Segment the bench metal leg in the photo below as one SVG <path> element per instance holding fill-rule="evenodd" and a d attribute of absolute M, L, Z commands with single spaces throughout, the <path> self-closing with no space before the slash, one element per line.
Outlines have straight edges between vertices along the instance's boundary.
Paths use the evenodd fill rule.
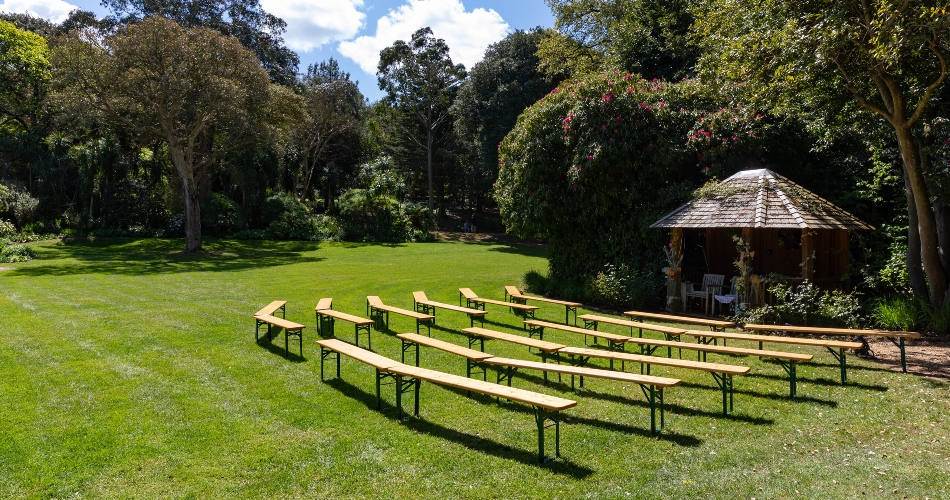
<path fill-rule="evenodd" d="M 544 327 L 532 325 L 528 325 L 529 329 L 529 338 L 533 338 L 536 334 L 539 340 L 543 340 L 543 335 Z"/>
<path fill-rule="evenodd" d="M 566 310 L 565 317 L 565 324 L 569 324 L 570 322 L 569 317 L 570 319 L 570 313 L 573 312 L 574 314 L 574 324 L 576 327 L 577 323 L 577 316 L 576 307 L 566 306 L 565 305 Z"/>
<path fill-rule="evenodd" d="M 419 391 L 421 384 L 420 380 L 412 377 L 404 377 L 400 375 L 396 375 L 396 392 L 397 414 L 397 419 L 402 420 L 403 418 L 402 401 L 403 394 L 411 390 L 414 391 L 414 410 L 413 415 L 418 417 L 419 411 Z"/>
<path fill-rule="evenodd" d="M 535 417 L 538 430 L 538 453 L 539 463 L 545 463 L 551 459 L 545 456 L 544 449 L 544 430 L 551 426 L 555 427 L 555 457 L 560 457 L 559 444 L 559 419 L 558 412 L 546 412 L 543 408 L 535 407 Z M 549 419 L 554 424 L 546 424 Z"/>
<path fill-rule="evenodd" d="M 503 366 L 499 365 L 497 368 L 497 376 L 496 383 L 501 384 L 507 380 L 507 384 L 510 388 L 512 384 L 512 379 L 514 374 L 517 370 L 517 368 L 509 366 Z"/>
<path fill-rule="evenodd" d="M 733 410 L 733 377 L 725 372 L 721 374 L 714 372 L 710 372 L 719 387 L 722 389 L 723 415 L 731 415 Z"/>
<path fill-rule="evenodd" d="M 777 360 L 789 376 L 790 378 L 790 398 L 796 398 L 797 392 L 796 369 L 796 360 L 790 360 L 786 363 L 784 360 L 779 359 Z"/>
<path fill-rule="evenodd" d="M 296 336 L 299 341 L 300 357 L 303 358 L 302 343 L 302 330 L 290 331 L 285 329 L 285 357 L 289 357 L 289 336 Z"/>
<path fill-rule="evenodd" d="M 371 330 L 370 325 L 362 325 L 354 324 L 355 328 L 355 345 L 359 346 L 359 339 L 361 330 L 365 331 L 368 341 L 368 349 L 372 350 L 371 349 Z"/>
<path fill-rule="evenodd" d="M 648 388 L 641 384 L 640 387 L 650 405 L 651 413 L 651 431 L 655 434 L 659 434 L 665 424 L 665 417 L 663 401 L 663 388 L 657 388 L 653 385 L 649 385 Z M 657 406 L 659 406 L 660 414 L 660 424 L 659 429 L 656 425 L 656 412 Z"/>
<path fill-rule="evenodd" d="M 841 381 L 842 385 L 846 384 L 846 354 L 844 348 L 840 348 L 837 352 L 833 349 L 829 347 L 825 348 L 834 356 L 839 363 L 840 369 Z"/>
<path fill-rule="evenodd" d="M 897 341 L 892 338 L 888 337 L 888 340 L 892 342 L 900 351 L 900 355 L 902 372 L 906 373 L 907 369 L 905 351 L 905 339 L 902 337 Z"/>
<path fill-rule="evenodd" d="M 418 367 L 420 366 L 420 351 L 419 344 L 403 339 L 402 340 L 402 345 L 401 362 L 405 364 L 406 360 L 406 352 L 410 350 L 415 346 L 415 366 Z"/>
<path fill-rule="evenodd" d="M 331 356 L 336 356 L 336 377 L 340 379 L 340 357 L 341 355 L 337 352 L 326 348 L 321 345 L 321 381 L 325 381 L 324 372 L 324 363 L 326 359 Z"/>

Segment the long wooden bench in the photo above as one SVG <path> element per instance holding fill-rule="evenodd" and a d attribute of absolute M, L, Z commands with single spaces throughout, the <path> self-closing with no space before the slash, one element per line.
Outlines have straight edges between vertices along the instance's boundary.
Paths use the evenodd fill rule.
<path fill-rule="evenodd" d="M 608 346 L 611 351 L 623 351 L 625 343 L 632 339 L 630 337 L 604 332 L 595 331 L 573 326 L 537 320 L 526 320 L 523 322 L 529 330 L 529 337 L 534 337 L 536 334 L 540 340 L 543 340 L 543 333 L 545 328 L 599 338 L 603 339 L 608 341 Z M 611 369 L 613 369 L 613 362 L 611 362 Z"/>
<path fill-rule="evenodd" d="M 713 353 L 744 356 L 755 356 L 774 359 L 779 362 L 790 378 L 790 397 L 795 398 L 797 394 L 797 383 L 796 366 L 797 362 L 811 361 L 814 357 L 809 354 L 792 353 L 788 352 L 741 348 L 730 347 L 697 343 L 691 343 L 641 338 L 632 338 L 627 342 L 639 345 L 641 349 L 641 354 L 653 355 L 656 350 L 662 347 L 673 348 L 678 348 L 698 351 L 698 356 L 702 355 L 702 361 L 706 361 L 705 353 Z"/>
<path fill-rule="evenodd" d="M 725 346 L 726 340 L 744 340 L 758 343 L 760 350 L 765 342 L 794 345 L 821 347 L 826 348 L 835 358 L 839 362 L 842 384 L 845 384 L 847 379 L 845 350 L 861 348 L 861 344 L 857 342 L 820 339 L 813 339 L 767 335 L 748 334 L 725 332 L 710 332 L 695 330 L 686 330 L 682 334 L 696 338 L 698 342 L 705 344 L 717 344 L 717 339 L 722 339 Z"/>
<path fill-rule="evenodd" d="M 384 304 L 378 296 L 367 296 L 367 314 L 375 321 L 376 329 L 380 330 L 384 325 L 388 330 L 389 326 L 389 313 L 393 313 L 415 319 L 416 323 L 416 333 L 420 333 L 420 325 L 424 323 L 427 327 L 427 331 L 431 336 L 431 326 L 435 316 L 414 311 L 391 306 Z"/>
<path fill-rule="evenodd" d="M 535 312 L 539 307 L 514 302 L 489 299 L 479 297 L 469 288 L 459 288 L 460 295 L 459 300 L 459 304 L 461 307 L 463 297 L 466 301 L 466 307 L 485 310 L 486 304 L 496 305 L 508 308 L 514 312 L 519 312 L 528 318 L 533 318 Z"/>
<path fill-rule="evenodd" d="M 646 365 L 646 373 L 650 374 L 651 365 L 671 367 L 685 369 L 705 371 L 711 375 L 722 392 L 723 414 L 728 415 L 732 413 L 734 396 L 733 386 L 733 376 L 746 374 L 750 372 L 750 367 L 715 363 L 703 362 L 627 353 L 575 347 L 564 347 L 558 352 L 570 357 L 572 363 L 582 367 L 592 358 L 599 358 L 613 361 L 618 360 L 624 363 L 628 361 L 640 364 L 642 370 Z"/>
<path fill-rule="evenodd" d="M 483 380 L 487 380 L 487 371 L 482 364 L 484 360 L 493 356 L 493 355 L 429 337 L 424 337 L 418 334 L 407 333 L 403 333 L 396 336 L 402 340 L 402 363 L 406 362 L 406 353 L 415 347 L 415 365 L 419 367 L 420 361 L 419 345 L 424 345 L 436 348 L 443 351 L 462 357 L 466 359 L 466 376 L 471 378 L 473 371 L 481 368 L 483 376 Z"/>
<path fill-rule="evenodd" d="M 267 341 L 270 342 L 273 337 L 271 334 L 271 327 L 284 328 L 284 357 L 290 357 L 290 337 L 295 336 L 300 342 L 300 357 L 303 358 L 303 330 L 306 326 L 281 318 L 267 314 L 255 314 L 254 318 L 257 322 L 257 326 L 254 330 L 254 342 L 261 343 L 260 332 L 261 325 L 267 324 Z"/>
<path fill-rule="evenodd" d="M 637 328 L 639 337 L 643 338 L 643 330 L 654 331 L 663 334 L 667 340 L 679 340 L 679 336 L 686 331 L 678 328 L 632 321 L 604 316 L 589 314 L 579 316 L 579 318 L 584 320 L 584 327 L 588 329 L 597 330 L 599 323 L 606 323 L 630 328 L 630 336 L 633 337 L 633 330 Z M 668 356 L 671 357 L 672 348 L 669 348 Z"/>
<path fill-rule="evenodd" d="M 557 360 L 559 360 L 558 352 L 565 347 L 564 345 L 523 336 L 505 333 L 478 327 L 464 328 L 462 332 L 467 334 L 469 339 L 469 347 L 473 349 L 475 342 L 480 342 L 481 351 L 485 352 L 485 339 L 494 339 L 526 346 L 530 349 L 537 349 L 541 354 L 543 361 L 546 361 L 548 357 L 552 356 Z"/>
<path fill-rule="evenodd" d="M 878 337 L 886 338 L 899 348 L 901 356 L 901 363 L 902 371 L 906 373 L 905 339 L 919 339 L 921 335 L 917 332 L 903 332 L 883 330 L 850 329 L 844 328 L 827 328 L 769 325 L 751 324 L 743 325 L 743 329 L 755 331 L 760 331 L 783 332 L 816 335 Z M 842 371 L 842 379 L 844 384 L 844 372 Z"/>
<path fill-rule="evenodd" d="M 403 364 L 366 350 L 335 339 L 318 340 L 321 350 L 321 380 L 325 380 L 323 372 L 325 359 L 335 354 L 337 367 L 337 377 L 340 377 L 340 356 L 345 355 L 374 367 L 377 371 L 377 409 L 381 408 L 380 387 L 382 378 L 387 376 L 394 378 L 396 391 L 397 418 L 402 418 L 402 399 L 404 394 L 410 391 L 414 391 L 414 415 L 419 416 L 419 391 L 422 380 L 438 384 L 527 404 L 535 408 L 535 419 L 538 431 L 538 452 L 539 462 L 545 462 L 544 441 L 544 431 L 550 420 L 555 428 L 555 456 L 560 456 L 559 443 L 559 412 L 576 406 L 576 401 L 556 397 L 488 382 Z"/>
<path fill-rule="evenodd" d="M 436 309 L 443 309 L 456 312 L 464 313 L 468 315 L 470 319 L 470 326 L 474 326 L 474 319 L 478 317 L 483 326 L 484 324 L 484 317 L 487 312 L 483 310 L 456 306 L 449 304 L 429 300 L 423 291 L 413 291 L 414 307 L 416 311 L 426 314 L 431 314 L 434 318 L 436 314 Z"/>
<path fill-rule="evenodd" d="M 735 323 L 726 321 L 695 317 L 654 313 L 639 311 L 626 311 L 623 314 L 641 322 L 647 319 L 678 323 L 695 324 L 706 326 L 715 331 L 723 331 L 727 328 L 732 328 L 736 326 Z"/>
<path fill-rule="evenodd" d="M 366 334 L 368 342 L 368 347 L 371 348 L 371 333 L 370 326 L 374 324 L 373 320 L 364 318 L 350 314 L 332 310 L 332 298 L 321 298 L 315 309 L 315 314 L 317 323 L 318 333 L 322 336 L 335 336 L 335 321 L 340 320 L 352 323 L 355 329 L 355 344 L 358 346 L 361 331 Z"/>
<path fill-rule="evenodd" d="M 565 305 L 565 323 L 569 323 L 570 313 L 574 313 L 576 325 L 577 313 L 577 307 L 582 307 L 583 303 L 553 299 L 544 297 L 530 296 L 523 293 L 514 286 L 505 286 L 505 300 L 517 303 L 526 304 L 526 300 L 531 300 L 548 303 L 561 305 Z"/>
<path fill-rule="evenodd" d="M 403 353 L 406 351 L 406 345 L 416 345 L 416 364 L 419 365 L 419 346 L 424 345 L 465 357 L 470 365 L 474 362 L 497 366 L 497 383 L 507 382 L 510 387 L 513 375 L 519 369 L 537 370 L 543 372 L 546 384 L 548 372 L 571 375 L 571 387 L 575 388 L 575 376 L 580 377 L 580 387 L 584 386 L 584 377 L 597 378 L 635 383 L 639 385 L 651 407 L 651 429 L 655 434 L 662 429 L 665 420 L 663 402 L 663 389 L 680 384 L 680 380 L 668 378 L 575 366 L 497 357 L 488 354 L 416 334 L 409 333 L 396 335 L 404 341 Z M 656 427 L 656 410 L 658 406 L 660 411 L 660 426 Z"/>

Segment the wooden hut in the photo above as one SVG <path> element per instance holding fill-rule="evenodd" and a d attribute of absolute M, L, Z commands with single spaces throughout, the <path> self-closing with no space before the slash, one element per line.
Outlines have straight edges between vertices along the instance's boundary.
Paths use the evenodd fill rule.
<path fill-rule="evenodd" d="M 710 184 L 697 191 L 695 198 L 652 224 L 652 228 L 669 228 L 675 232 L 680 231 L 684 242 L 683 280 L 700 281 L 704 273 L 724 275 L 726 284 L 736 273 L 737 250 L 732 235 L 744 236 L 755 253 L 752 262 L 753 273 L 760 275 L 785 276 L 784 281 L 796 282 L 806 278 L 823 289 L 849 289 L 849 230 L 873 228 L 858 218 L 789 180 L 767 169 L 741 171 L 715 185 Z"/>

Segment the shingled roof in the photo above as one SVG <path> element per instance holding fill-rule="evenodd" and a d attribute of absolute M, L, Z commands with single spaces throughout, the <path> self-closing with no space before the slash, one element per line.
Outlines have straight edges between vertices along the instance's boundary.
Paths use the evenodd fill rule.
<path fill-rule="evenodd" d="M 800 228 L 823 229 L 874 229 L 856 217 L 800 186 L 768 169 L 744 170 L 715 185 L 709 184 L 695 193 L 695 198 L 651 225 L 652 228 Z"/>

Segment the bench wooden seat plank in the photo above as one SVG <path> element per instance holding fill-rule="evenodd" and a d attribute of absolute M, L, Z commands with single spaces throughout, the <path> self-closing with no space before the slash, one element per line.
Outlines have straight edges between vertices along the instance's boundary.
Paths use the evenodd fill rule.
<path fill-rule="evenodd" d="M 697 330 L 687 330 L 682 333 L 688 336 L 695 337 L 706 343 L 703 339 L 746 340 L 754 342 L 758 342 L 761 350 L 763 342 L 768 342 L 795 345 L 801 345 L 850 349 L 860 348 L 862 344 L 855 342 L 805 338 L 768 335 L 747 334 L 727 332 L 713 332 Z"/>
<path fill-rule="evenodd" d="M 638 329 L 640 338 L 643 330 L 653 331 L 665 334 L 669 340 L 669 336 L 677 336 L 683 333 L 685 330 L 681 328 L 670 327 L 639 322 L 604 316 L 588 314 L 577 317 L 585 321 L 585 328 L 592 328 L 596 331 L 598 323 L 606 323 L 630 328 L 630 336 L 633 337 L 633 329 Z"/>
<path fill-rule="evenodd" d="M 485 309 L 486 304 L 496 305 L 509 308 L 510 310 L 519 312 L 530 318 L 534 318 L 534 312 L 540 308 L 537 306 L 522 304 L 514 302 L 490 299 L 480 297 L 469 288 L 459 288 L 459 305 L 461 306 L 463 297 L 466 301 L 466 307 L 471 307 Z"/>
<path fill-rule="evenodd" d="M 273 316 L 269 314 L 255 314 L 254 317 L 256 321 L 255 336 L 256 342 L 260 343 L 259 329 L 261 325 L 267 324 L 267 337 L 269 342 L 272 338 L 272 327 L 275 326 L 284 330 L 285 334 L 285 356 L 289 356 L 289 336 L 297 336 L 299 341 L 300 355 L 303 358 L 302 345 L 302 330 L 306 327 L 304 325 L 287 320 L 283 318 Z"/>
<path fill-rule="evenodd" d="M 638 344 L 641 348 L 641 353 L 653 354 L 655 350 L 661 347 L 696 350 L 704 362 L 707 353 L 713 353 L 748 356 L 777 359 L 790 377 L 790 397 L 795 398 L 797 394 L 797 382 L 796 367 L 797 363 L 813 360 L 813 355 L 787 352 L 721 346 L 698 343 L 690 343 L 639 338 L 631 338 L 628 343 Z"/>
<path fill-rule="evenodd" d="M 735 323 L 727 321 L 666 314 L 645 312 L 641 311 L 627 311 L 622 314 L 639 320 L 650 319 L 673 322 L 704 325 L 715 331 L 721 331 L 728 328 L 736 327 Z"/>
<path fill-rule="evenodd" d="M 484 317 L 487 313 L 483 310 L 463 307 L 429 300 L 424 292 L 420 291 L 413 292 L 414 307 L 417 311 L 435 316 L 436 309 L 444 309 L 456 312 L 464 313 L 468 315 L 470 319 L 470 326 L 474 326 L 474 318 L 479 318 L 483 325 Z"/>
<path fill-rule="evenodd" d="M 389 313 L 405 316 L 416 320 L 416 333 L 420 333 L 420 325 L 425 323 L 431 336 L 431 324 L 434 319 L 434 315 L 424 314 L 416 311 L 404 309 L 384 304 L 378 296 L 367 296 L 367 314 L 375 321 L 376 329 L 380 330 L 384 324 L 387 329 L 389 328 Z"/>
<path fill-rule="evenodd" d="M 797 333 L 817 335 L 830 335 L 883 337 L 900 349 L 902 371 L 907 373 L 906 356 L 906 347 L 905 340 L 910 339 L 918 339 L 922 336 L 917 332 L 907 332 L 883 330 L 874 330 L 835 328 L 803 327 L 793 326 L 765 325 L 750 324 L 744 325 L 744 329 L 755 331 L 783 331 L 791 333 Z"/>
<path fill-rule="evenodd" d="M 315 314 L 317 323 L 318 333 L 322 336 L 335 336 L 335 320 L 339 319 L 353 324 L 355 331 L 355 343 L 358 347 L 361 332 L 365 333 L 367 337 L 369 347 L 371 348 L 371 337 L 370 326 L 374 324 L 374 320 L 364 318 L 354 315 L 338 311 L 332 309 L 332 298 L 321 298 L 315 309 Z"/>
<path fill-rule="evenodd" d="M 704 371 L 709 372 L 722 392 L 723 414 L 728 415 L 732 413 L 734 406 L 734 386 L 732 377 L 738 375 L 745 375 L 750 371 L 750 367 L 668 358 L 594 349 L 571 347 L 565 347 L 558 352 L 569 356 L 573 362 L 581 366 L 587 363 L 590 358 L 599 358 L 611 360 L 620 360 L 622 364 L 628 361 L 640 363 L 642 373 L 644 365 L 646 366 L 646 373 L 649 374 L 651 365 L 663 366 Z"/>
<path fill-rule="evenodd" d="M 484 351 L 484 338 L 500 340 L 512 343 L 518 344 L 537 349 L 543 353 L 550 354 L 555 353 L 565 347 L 564 345 L 523 336 L 505 333 L 478 327 L 464 328 L 462 331 L 469 335 L 470 342 L 469 343 L 471 348 L 476 340 L 481 340 L 481 350 Z"/>
<path fill-rule="evenodd" d="M 839 328 L 828 328 L 772 325 L 746 324 L 743 329 L 762 332 L 766 331 L 796 333 L 803 334 L 833 336 L 866 336 L 887 338 L 900 349 L 902 371 L 906 373 L 906 362 L 905 339 L 919 338 L 920 334 L 916 332 L 896 332 L 884 330 L 870 330 Z M 841 362 L 842 385 L 846 380 L 846 374 L 844 362 L 844 352 L 842 348 L 837 353 L 829 346 L 828 350 Z"/>
<path fill-rule="evenodd" d="M 511 386 L 513 374 L 518 369 L 530 369 L 543 371 L 545 383 L 549 372 L 571 375 L 572 390 L 575 385 L 575 376 L 579 376 L 581 388 L 584 383 L 584 377 L 591 377 L 635 383 L 641 387 L 651 406 L 651 431 L 656 432 L 662 428 L 665 418 L 662 404 L 664 388 L 678 385 L 681 380 L 662 377 L 658 377 L 576 366 L 496 357 L 489 354 L 416 334 L 406 333 L 396 335 L 403 340 L 403 360 L 408 347 L 415 346 L 416 354 L 416 367 L 420 364 L 419 345 L 425 345 L 466 358 L 466 377 L 472 377 L 472 367 L 479 365 L 493 365 L 497 367 L 497 383 L 501 384 L 506 378 L 509 387 Z M 656 407 L 658 401 L 660 409 L 660 428 L 656 427 Z M 483 380 L 487 380 L 487 370 L 482 369 Z"/>
<path fill-rule="evenodd" d="M 286 311 L 285 309 L 286 301 L 282 301 L 278 300 L 272 302 L 254 314 L 255 316 L 260 315 L 271 315 L 278 310 L 280 310 L 284 313 L 282 317 L 286 317 Z"/>
<path fill-rule="evenodd" d="M 570 313 L 574 313 L 576 324 L 577 314 L 576 307 L 582 307 L 583 303 L 548 298 L 544 297 L 530 296 L 523 293 L 514 286 L 505 286 L 505 300 L 517 303 L 526 304 L 526 300 L 531 300 L 565 306 L 565 323 L 569 323 Z"/>
<path fill-rule="evenodd" d="M 537 335 L 540 340 L 543 340 L 543 332 L 545 328 L 579 334 L 607 340 L 609 349 L 623 351 L 625 343 L 631 339 L 631 337 L 604 332 L 600 332 L 583 328 L 538 320 L 525 320 L 524 323 L 529 330 L 529 337 Z M 613 369 L 613 364 L 611 361 L 611 369 Z"/>

